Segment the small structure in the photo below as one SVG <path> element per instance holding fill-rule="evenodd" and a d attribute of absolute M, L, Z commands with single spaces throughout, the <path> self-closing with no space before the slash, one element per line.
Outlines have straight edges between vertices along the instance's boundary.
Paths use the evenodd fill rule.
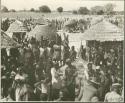
<path fill-rule="evenodd" d="M 81 38 L 81 40 L 86 40 L 89 46 L 90 45 L 96 45 L 97 41 L 102 43 L 107 44 L 107 43 L 113 45 L 114 43 L 114 42 L 119 44 L 120 42 L 120 44 L 124 42 L 122 42 L 124 39 L 124 35 L 123 30 L 122 30 L 115 25 L 114 25 L 109 22 L 105 20 L 103 20 L 98 23 L 90 27 L 91 28 L 87 30 Z"/>
<path fill-rule="evenodd" d="M 11 38 L 3 31 L 1 31 L 1 48 L 14 48 L 20 46 L 20 45 Z"/>
<path fill-rule="evenodd" d="M 28 34 L 29 37 L 33 37 L 37 39 L 36 40 L 40 41 L 42 36 L 44 39 L 54 40 L 55 41 L 58 34 L 56 33 L 56 29 L 54 25 L 47 23 L 49 24 L 37 24 L 34 29 L 30 32 Z"/>
<path fill-rule="evenodd" d="M 7 31 L 6 33 L 12 38 L 16 39 L 18 41 L 22 40 L 22 38 L 23 40 L 25 36 L 28 29 L 23 23 L 17 20 L 11 24 L 10 25 L 10 26 Z"/>

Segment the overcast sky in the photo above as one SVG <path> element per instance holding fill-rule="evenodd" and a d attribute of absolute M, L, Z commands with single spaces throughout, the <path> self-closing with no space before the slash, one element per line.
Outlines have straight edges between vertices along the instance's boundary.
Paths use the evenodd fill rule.
<path fill-rule="evenodd" d="M 122 10 L 123 12 L 124 8 L 124 0 L 111 0 L 113 1 L 109 0 L 1 0 L 2 5 L 6 6 L 8 9 L 12 9 L 21 10 L 26 9 L 30 10 L 28 9 L 33 8 L 38 9 L 39 6 L 44 5 L 48 5 L 51 9 L 52 10 L 56 10 L 57 7 L 62 6 L 64 9 L 64 11 L 70 10 L 77 9 L 82 6 L 84 7 L 85 6 L 89 8 L 89 9 L 94 6 L 99 5 L 97 6 L 102 6 L 108 3 L 112 3 L 116 5 L 115 10 L 121 11 Z"/>

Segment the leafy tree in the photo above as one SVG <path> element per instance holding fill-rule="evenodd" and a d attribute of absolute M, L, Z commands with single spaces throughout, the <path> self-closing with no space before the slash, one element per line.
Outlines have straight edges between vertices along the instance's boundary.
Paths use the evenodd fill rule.
<path fill-rule="evenodd" d="M 4 6 L 1 8 L 2 13 L 3 12 L 8 12 L 8 8 Z"/>
<path fill-rule="evenodd" d="M 63 12 L 63 8 L 62 7 L 58 7 L 57 10 L 59 13 Z"/>
<path fill-rule="evenodd" d="M 16 12 L 16 10 L 15 9 L 11 9 L 10 12 Z"/>
<path fill-rule="evenodd" d="M 113 11 L 114 13 L 114 9 L 115 5 L 111 3 L 109 3 L 104 6 L 104 10 L 106 14 L 112 14 Z"/>
<path fill-rule="evenodd" d="M 86 14 L 84 15 L 89 14 L 89 9 L 88 11 L 87 7 L 81 7 L 78 9 L 78 13 L 81 14 Z"/>
<path fill-rule="evenodd" d="M 51 12 L 50 8 L 48 6 L 44 5 L 42 6 L 40 6 L 39 9 L 40 12 L 49 13 Z"/>
<path fill-rule="evenodd" d="M 91 8 L 91 13 L 93 14 L 100 15 L 104 14 L 104 7 L 102 6 L 95 6 Z"/>
<path fill-rule="evenodd" d="M 72 12 L 73 14 L 77 14 L 77 10 L 73 10 Z"/>
<path fill-rule="evenodd" d="M 35 12 L 35 9 L 33 8 L 30 9 L 31 12 Z"/>

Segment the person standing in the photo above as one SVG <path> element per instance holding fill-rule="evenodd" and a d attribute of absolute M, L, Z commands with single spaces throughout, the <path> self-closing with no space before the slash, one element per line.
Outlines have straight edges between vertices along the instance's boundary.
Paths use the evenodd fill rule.
<path fill-rule="evenodd" d="M 93 102 L 93 99 L 95 102 L 94 98 L 96 98 L 96 100 L 98 100 L 97 93 L 98 93 L 97 90 L 98 85 L 100 85 L 96 82 L 97 81 L 93 79 L 95 78 L 90 78 L 89 80 L 85 81 L 82 80 L 81 83 L 81 89 L 79 94 L 78 99 L 79 100 L 82 102 Z"/>
<path fill-rule="evenodd" d="M 104 102 L 122 102 L 123 100 L 122 96 L 119 94 L 118 94 L 120 86 L 120 84 L 119 83 L 115 83 L 112 85 L 111 92 L 109 92 L 105 95 L 105 99 Z"/>
<path fill-rule="evenodd" d="M 58 70 L 59 66 L 57 62 L 55 62 L 54 61 L 53 66 L 51 69 L 52 83 L 52 100 L 55 100 L 59 98 L 59 93 L 61 86 L 60 80 L 61 81 L 59 77 Z"/>
<path fill-rule="evenodd" d="M 74 101 L 75 99 L 75 78 L 77 74 L 76 73 L 76 68 L 71 64 L 71 60 L 69 59 L 67 59 L 66 62 L 67 68 L 65 70 L 65 76 L 66 86 L 68 90 L 68 92 L 70 95 L 68 97 L 68 101 Z"/>
<path fill-rule="evenodd" d="M 71 61 L 74 61 L 76 58 L 77 51 L 76 53 L 75 48 L 73 45 L 71 48 L 70 54 L 69 58 L 70 56 Z"/>

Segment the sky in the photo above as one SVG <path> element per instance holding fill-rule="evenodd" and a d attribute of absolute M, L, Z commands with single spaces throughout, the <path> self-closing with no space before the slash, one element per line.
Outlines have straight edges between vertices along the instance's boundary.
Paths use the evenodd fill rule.
<path fill-rule="evenodd" d="M 39 6 L 43 5 L 47 5 L 49 6 L 51 10 L 56 10 L 56 8 L 62 6 L 65 12 L 66 11 L 71 10 L 75 10 L 79 8 L 80 7 L 85 7 L 85 6 L 89 9 L 94 6 L 99 5 L 97 6 L 102 6 L 108 3 L 112 3 L 116 5 L 115 10 L 119 11 L 123 11 L 124 9 L 124 0 L 1 0 L 1 4 L 5 6 L 9 9 L 22 10 L 24 9 L 29 10 L 32 8 L 38 9 Z"/>

